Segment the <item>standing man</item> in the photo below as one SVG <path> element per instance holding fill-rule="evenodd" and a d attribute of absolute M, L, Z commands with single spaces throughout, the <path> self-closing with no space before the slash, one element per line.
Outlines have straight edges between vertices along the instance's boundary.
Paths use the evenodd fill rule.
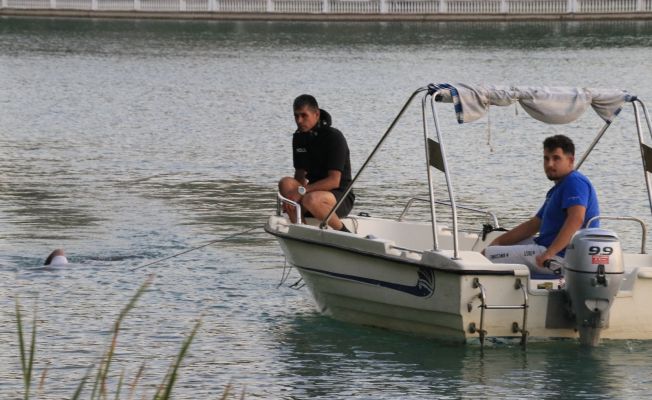
<path fill-rule="evenodd" d="M 543 143 L 543 166 L 547 178 L 556 184 L 548 191 L 544 203 L 535 216 L 495 239 L 483 253 L 493 262 L 526 264 L 534 273 L 551 274 L 550 269 L 542 267 L 545 260 L 552 259 L 561 259 L 573 235 L 592 218 L 599 215 L 599 207 L 596 192 L 588 178 L 574 169 L 574 145 L 571 139 L 563 135 L 547 137 Z M 597 220 L 592 223 L 592 228 L 599 225 Z M 532 238 L 538 231 L 540 236 Z"/>
<path fill-rule="evenodd" d="M 279 190 L 281 195 L 302 205 L 302 210 L 318 219 L 323 220 L 334 206 L 343 196 L 351 180 L 351 171 L 349 150 L 346 140 L 341 132 L 331 126 L 331 116 L 325 111 L 320 109 L 315 98 L 310 95 L 304 94 L 297 97 L 293 104 L 294 116 L 297 127 L 292 139 L 293 161 L 295 172 L 294 177 L 284 177 L 279 182 Z M 340 219 L 348 214 L 353 206 L 355 197 L 352 190 L 328 221 L 328 225 L 335 230 L 349 232 Z M 288 212 L 289 216 L 294 223 L 295 216 L 293 212 Z"/>

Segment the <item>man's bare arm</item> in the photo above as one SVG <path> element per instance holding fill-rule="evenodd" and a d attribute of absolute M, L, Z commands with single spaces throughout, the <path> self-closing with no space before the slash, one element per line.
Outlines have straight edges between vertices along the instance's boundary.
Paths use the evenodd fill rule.
<path fill-rule="evenodd" d="M 543 266 L 543 261 L 550 259 L 568 246 L 572 237 L 582 226 L 587 208 L 581 205 L 576 205 L 568 208 L 565 222 L 554 240 L 545 252 L 536 257 L 537 265 L 541 267 Z"/>
<path fill-rule="evenodd" d="M 307 180 L 306 179 L 307 171 L 303 169 L 295 169 L 294 179 L 301 183 L 300 184 L 304 186 L 308 184 Z"/>
<path fill-rule="evenodd" d="M 491 242 L 490 246 L 501 246 L 512 245 L 533 236 L 538 232 L 541 222 L 541 221 L 536 215 L 495 239 Z"/>
<path fill-rule="evenodd" d="M 309 184 L 305 187 L 307 192 L 322 191 L 327 191 L 338 188 L 340 186 L 341 176 L 341 172 L 338 170 L 328 170 L 328 176 L 325 178 Z"/>

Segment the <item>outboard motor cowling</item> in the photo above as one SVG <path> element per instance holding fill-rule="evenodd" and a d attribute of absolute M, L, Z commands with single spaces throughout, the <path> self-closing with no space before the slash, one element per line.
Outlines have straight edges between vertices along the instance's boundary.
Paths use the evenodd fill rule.
<path fill-rule="evenodd" d="M 589 228 L 578 231 L 573 237 L 565 253 L 564 273 L 566 284 L 565 289 L 569 295 L 571 302 L 571 308 L 575 315 L 577 328 L 580 335 L 580 341 L 583 345 L 597 346 L 600 338 L 601 329 L 608 326 L 610 308 L 616 295 L 620 288 L 624 275 L 624 265 L 622 251 L 618 237 L 614 232 L 598 228 Z"/>

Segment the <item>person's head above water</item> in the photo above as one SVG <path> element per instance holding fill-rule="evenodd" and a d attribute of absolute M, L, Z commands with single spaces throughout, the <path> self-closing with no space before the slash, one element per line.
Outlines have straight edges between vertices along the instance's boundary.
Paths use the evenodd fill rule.
<path fill-rule="evenodd" d="M 59 266 L 68 264 L 68 261 L 63 250 L 61 249 L 56 249 L 47 257 L 44 263 L 45 266 Z"/>

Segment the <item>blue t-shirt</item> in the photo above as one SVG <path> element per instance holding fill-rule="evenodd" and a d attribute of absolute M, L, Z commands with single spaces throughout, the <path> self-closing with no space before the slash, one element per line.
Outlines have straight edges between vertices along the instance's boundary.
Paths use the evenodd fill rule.
<path fill-rule="evenodd" d="M 574 170 L 569 174 L 553 186 L 548 192 L 544 203 L 536 215 L 541 221 L 538 237 L 534 239 L 535 243 L 547 247 L 551 245 L 561 229 L 566 219 L 567 214 L 566 209 L 572 206 L 583 205 L 586 209 L 583 226 L 592 218 L 599 215 L 599 207 L 596 192 L 589 179 L 579 172 Z M 599 227 L 599 221 L 597 220 L 592 222 L 591 227 Z M 557 254 L 564 257 L 565 249 Z"/>

